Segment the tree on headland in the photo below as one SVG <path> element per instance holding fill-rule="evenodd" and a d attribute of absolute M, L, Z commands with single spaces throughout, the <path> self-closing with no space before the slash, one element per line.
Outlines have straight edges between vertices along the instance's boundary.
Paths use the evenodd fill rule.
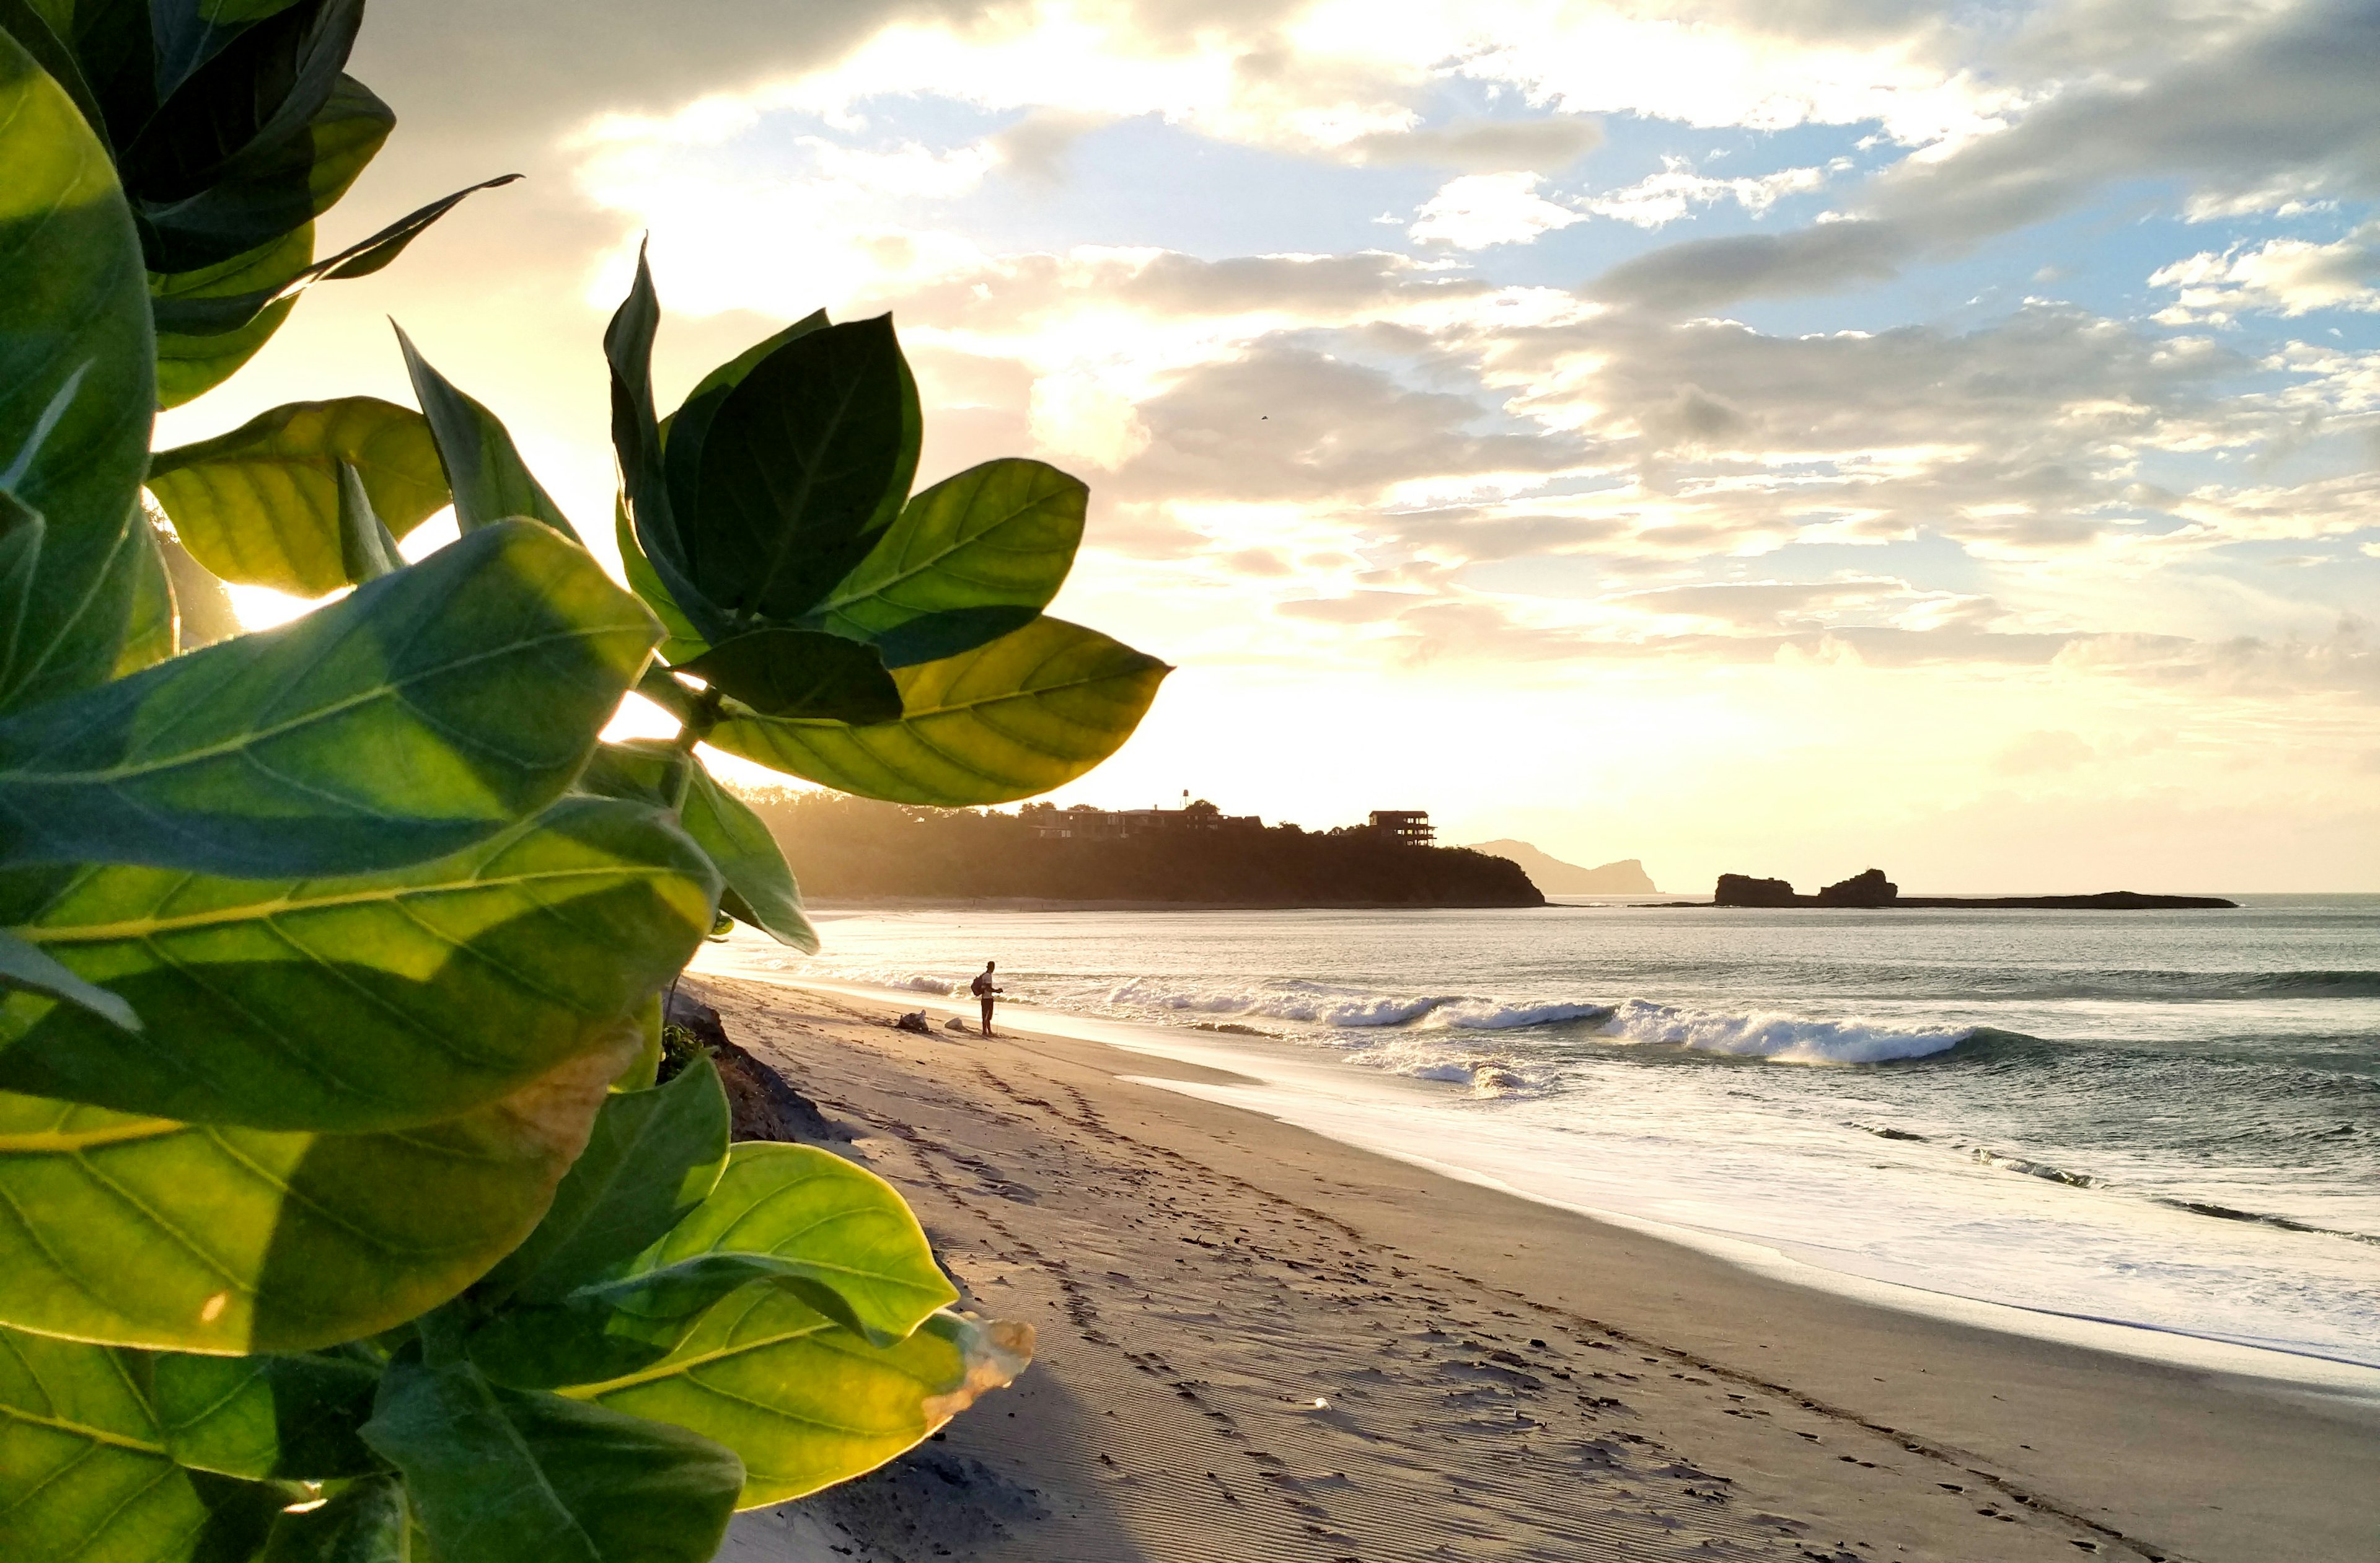
<path fill-rule="evenodd" d="M 801 321 L 712 371 L 672 415 L 657 415 L 648 372 L 660 304 L 644 268 L 606 333 L 627 590 L 599 569 L 498 420 L 400 337 L 419 410 L 360 396 L 290 405 L 202 444 L 151 453 L 153 413 L 223 382 L 271 337 L 308 286 L 376 272 L 470 190 L 446 197 L 323 260 L 313 229 L 385 140 L 395 115 L 345 69 L 363 0 L 0 0 L 0 1558 L 134 1563 L 414 1559 L 704 1563 L 735 1509 L 798 1496 L 881 1464 L 1025 1366 L 1031 1332 L 965 1314 L 899 1193 L 855 1164 L 805 1145 L 735 1145 L 717 1071 L 698 1058 L 660 1085 L 661 995 L 704 938 L 732 920 L 815 951 L 794 878 L 763 827 L 694 757 L 700 741 L 814 782 L 912 804 L 981 805 L 1040 793 L 1089 769 L 1130 734 L 1166 668 L 1042 610 L 1069 570 L 1085 513 L 1082 484 L 1038 462 L 995 461 L 912 494 L 920 435 L 917 392 L 889 321 Z M 278 630 L 240 635 L 223 580 L 330 600 Z M 632 687 L 677 716 L 675 738 L 609 745 L 599 735 Z M 459 539 L 409 564 L 398 542 L 451 504 Z"/>

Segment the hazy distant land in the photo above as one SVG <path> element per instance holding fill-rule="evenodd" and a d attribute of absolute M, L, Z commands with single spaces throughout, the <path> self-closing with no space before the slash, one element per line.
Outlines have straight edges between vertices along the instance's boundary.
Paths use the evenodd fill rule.
<path fill-rule="evenodd" d="M 1509 838 L 1472 844 L 1467 850 L 1505 858 L 1521 866 L 1537 889 L 1548 895 L 1661 894 L 1638 859 L 1623 859 L 1589 868 L 1557 859 L 1527 842 Z"/>

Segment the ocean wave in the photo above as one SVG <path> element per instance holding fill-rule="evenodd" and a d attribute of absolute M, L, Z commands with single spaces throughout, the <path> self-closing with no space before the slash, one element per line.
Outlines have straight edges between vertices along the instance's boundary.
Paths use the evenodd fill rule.
<path fill-rule="evenodd" d="M 1609 1019 L 1615 1012 L 1609 1005 L 1569 1002 L 1499 1004 L 1472 1000 L 1442 1007 L 1433 1017 L 1452 1028 L 1471 1030 L 1500 1030 Z"/>
<path fill-rule="evenodd" d="M 1866 1064 L 1927 1057 L 1949 1050 L 1975 1034 L 1973 1027 L 1892 1028 L 1856 1021 L 1818 1021 L 1775 1013 L 1717 1013 L 1631 1000 L 1617 1007 L 1603 1031 L 1609 1038 L 1633 1045 L 1668 1045 L 1709 1053 L 1810 1064 Z"/>
<path fill-rule="evenodd" d="M 2171 1197 L 2157 1197 L 2155 1203 L 2177 1210 L 2220 1219 L 2262 1225 L 2294 1232 L 2334 1237 L 2366 1244 L 2380 1245 L 2380 1236 L 2350 1230 L 2323 1227 L 2276 1215 L 2241 1210 L 2211 1203 Z"/>

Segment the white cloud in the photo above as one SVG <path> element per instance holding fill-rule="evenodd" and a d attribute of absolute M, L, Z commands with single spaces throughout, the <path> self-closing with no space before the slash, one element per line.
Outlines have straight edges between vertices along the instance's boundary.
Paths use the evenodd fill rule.
<path fill-rule="evenodd" d="M 1665 155 L 1663 171 L 1625 188 L 1586 199 L 1580 203 L 1592 212 L 1646 228 L 1656 228 L 1687 215 L 1693 208 L 1730 199 L 1753 214 L 1764 212 L 1784 195 L 1815 191 L 1824 187 L 1829 169 L 1815 166 L 1791 168 L 1765 176 L 1721 178 L 1695 174 L 1686 158 Z"/>
<path fill-rule="evenodd" d="M 1407 233 L 1415 241 L 1448 244 L 1466 251 L 1533 240 L 1541 235 L 1585 220 L 1585 213 L 1545 199 L 1535 192 L 1544 180 L 1534 173 L 1523 171 L 1461 176 L 1448 183 L 1419 209 Z"/>
<path fill-rule="evenodd" d="M 2380 310 L 2380 229 L 2367 228 L 2329 245 L 2294 239 L 2274 239 L 2252 248 L 2239 248 L 2221 253 L 2203 252 L 2158 270 L 2148 279 L 2151 286 L 2176 290 L 2178 298 L 2155 318 L 2175 325 L 2201 321 L 2224 321 L 2248 311 L 2268 311 L 2294 317 L 2317 309 Z"/>

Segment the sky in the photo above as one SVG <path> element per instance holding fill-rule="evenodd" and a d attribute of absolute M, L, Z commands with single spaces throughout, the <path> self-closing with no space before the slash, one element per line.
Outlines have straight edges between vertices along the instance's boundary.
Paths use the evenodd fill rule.
<path fill-rule="evenodd" d="M 600 336 L 646 236 L 666 316 L 656 366 L 665 406 L 712 365 L 800 314 L 892 315 L 926 403 L 922 483 L 1002 454 L 1054 461 L 1091 486 L 1089 533 L 1057 611 L 1178 666 L 1128 747 L 1054 800 L 1136 807 L 1193 796 L 1319 828 L 1382 808 L 1427 808 L 1447 841 L 1518 837 L 1586 865 L 1637 856 L 1666 890 L 1702 891 L 1723 869 L 1823 883 L 1876 865 L 1912 891 L 2380 891 L 2380 0 L 2054 0 L 2039 5 L 1768 0 L 1593 5 L 1548 0 L 379 0 L 352 67 L 400 115 L 391 146 L 324 227 L 340 243 L 446 189 L 511 170 L 378 277 L 317 288 L 247 373 L 163 421 L 161 442 L 204 437 L 283 400 L 365 393 L 409 401 L 387 319 L 503 418 L 582 531 L 606 538 L 612 485 Z"/>

